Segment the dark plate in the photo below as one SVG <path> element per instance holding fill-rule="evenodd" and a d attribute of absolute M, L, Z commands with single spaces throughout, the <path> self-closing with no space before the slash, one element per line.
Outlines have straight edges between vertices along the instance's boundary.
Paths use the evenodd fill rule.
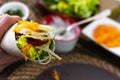
<path fill-rule="evenodd" d="M 88 64 L 87 64 L 71 63 L 69 64 L 64 64 L 59 66 L 55 66 L 51 68 L 50 68 L 39 75 L 36 79 L 37 80 L 55 80 L 53 77 L 53 70 L 56 70 L 59 75 L 60 79 L 61 80 L 120 80 L 120 78 L 118 77 L 114 74 L 102 68 L 99 68 L 99 67 Z"/>

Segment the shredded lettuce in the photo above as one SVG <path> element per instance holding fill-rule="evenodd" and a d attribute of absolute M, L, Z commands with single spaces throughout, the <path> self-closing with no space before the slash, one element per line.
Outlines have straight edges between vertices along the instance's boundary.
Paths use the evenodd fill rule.
<path fill-rule="evenodd" d="M 48 53 L 46 51 L 42 50 L 38 50 L 38 53 L 39 57 L 41 60 L 46 58 L 48 55 Z"/>
<path fill-rule="evenodd" d="M 66 15 L 70 16 L 74 16 L 74 15 L 78 16 L 82 16 L 83 18 L 87 18 L 91 16 L 93 14 L 99 13 L 98 12 L 98 7 L 97 7 L 99 4 L 99 0 L 51 0 L 53 1 L 49 0 L 43 0 L 44 2 L 50 9 L 55 10 Z"/>
<path fill-rule="evenodd" d="M 47 44 L 46 45 L 50 48 L 48 49 L 54 50 L 55 46 L 55 44 L 53 40 L 49 40 Z"/>
<path fill-rule="evenodd" d="M 51 31 L 56 30 L 52 27 L 47 25 L 40 25 L 40 30 Z"/>
<path fill-rule="evenodd" d="M 33 60 L 35 60 L 37 57 L 37 53 L 35 48 L 33 47 L 32 47 L 27 51 L 27 55 L 28 54 L 30 59 Z"/>
<path fill-rule="evenodd" d="M 27 41 L 26 36 L 22 35 L 23 36 L 19 36 L 17 42 L 18 47 L 21 49 L 27 45 L 28 44 Z"/>

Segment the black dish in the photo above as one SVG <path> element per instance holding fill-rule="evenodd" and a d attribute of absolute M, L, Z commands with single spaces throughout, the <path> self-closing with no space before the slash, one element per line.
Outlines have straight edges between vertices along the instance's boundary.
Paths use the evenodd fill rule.
<path fill-rule="evenodd" d="M 64 64 L 59 66 L 55 66 L 45 71 L 39 75 L 36 79 L 37 80 L 55 80 L 53 76 L 53 70 L 56 70 L 58 72 L 60 79 L 61 80 L 120 80 L 120 78 L 118 77 L 114 74 L 102 68 L 99 68 L 99 67 L 88 64 L 72 63 L 68 64 Z"/>

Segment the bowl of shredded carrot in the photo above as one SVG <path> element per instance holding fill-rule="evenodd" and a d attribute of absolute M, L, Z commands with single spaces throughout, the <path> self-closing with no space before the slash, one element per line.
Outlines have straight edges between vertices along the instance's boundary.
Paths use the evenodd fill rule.
<path fill-rule="evenodd" d="M 94 29 L 93 36 L 95 40 L 98 44 L 102 44 L 106 46 L 111 48 L 112 47 L 116 47 L 120 46 L 120 30 L 113 25 L 100 24 L 100 26 L 99 24 L 95 30 Z"/>
<path fill-rule="evenodd" d="M 119 23 L 116 21 L 108 17 L 103 17 L 105 18 L 101 18 L 94 21 L 89 24 L 84 28 L 83 28 L 81 32 L 84 34 L 82 35 L 84 35 L 90 39 L 98 45 L 102 47 L 110 52 L 115 54 L 119 56 L 120 56 L 120 50 L 119 52 L 120 48 L 120 23 Z"/>

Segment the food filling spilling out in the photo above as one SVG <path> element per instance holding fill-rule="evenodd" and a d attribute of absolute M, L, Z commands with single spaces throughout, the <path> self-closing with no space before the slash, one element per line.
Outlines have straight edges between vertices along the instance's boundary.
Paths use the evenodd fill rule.
<path fill-rule="evenodd" d="M 25 60 L 29 60 L 38 61 L 42 64 L 46 64 L 50 62 L 52 57 L 53 59 L 54 57 L 60 60 L 62 59 L 62 58 L 58 56 L 58 55 L 54 53 L 55 44 L 53 35 L 55 34 L 52 34 L 49 32 L 55 30 L 52 27 L 48 26 L 44 26 L 32 21 L 19 21 L 18 25 L 17 23 L 14 29 L 16 41 L 16 43 L 18 47 L 22 53 L 23 57 L 24 55 Z"/>

